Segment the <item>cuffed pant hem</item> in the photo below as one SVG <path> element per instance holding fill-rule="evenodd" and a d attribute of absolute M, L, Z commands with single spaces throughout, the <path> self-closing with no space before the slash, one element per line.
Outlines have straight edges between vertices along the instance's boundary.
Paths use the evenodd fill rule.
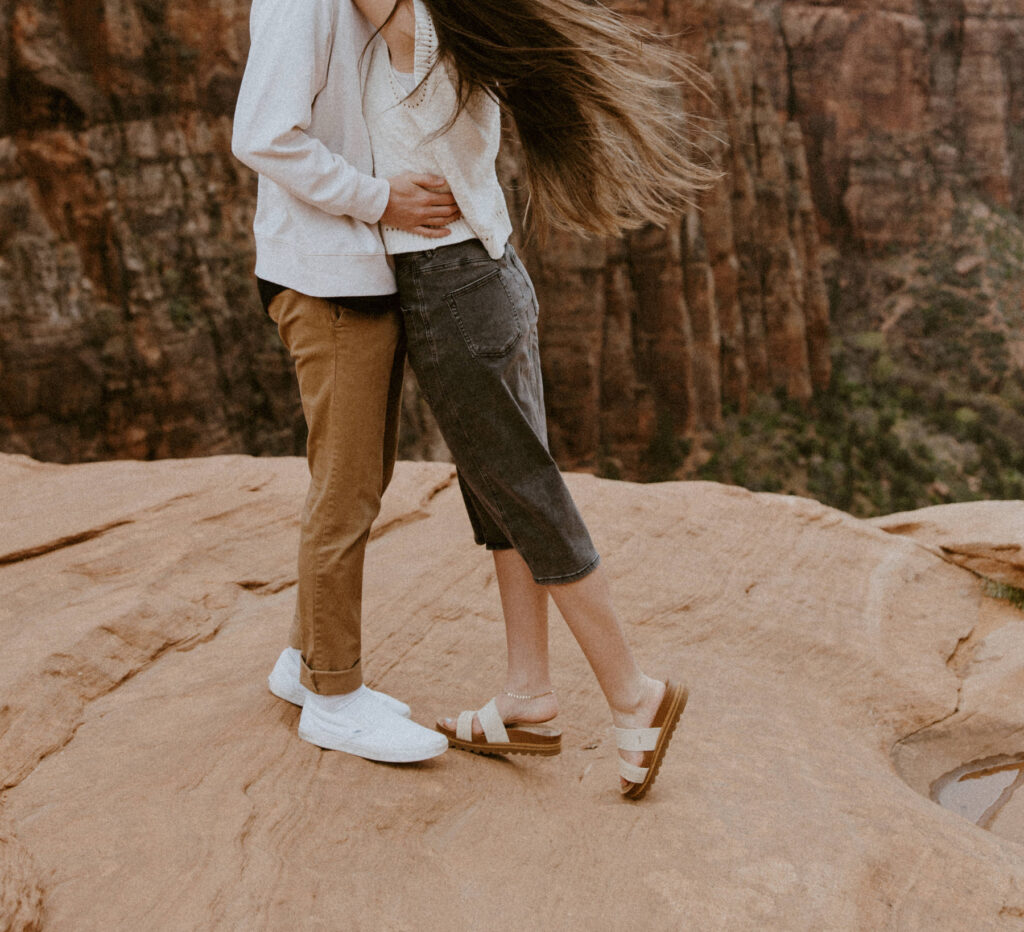
<path fill-rule="evenodd" d="M 600 562 L 600 556 L 596 555 L 588 564 L 581 569 L 573 573 L 565 575 L 550 577 L 540 577 L 534 576 L 534 581 L 540 585 L 557 585 L 570 583 L 581 579 L 596 569 Z"/>
<path fill-rule="evenodd" d="M 303 659 L 301 663 L 300 674 L 300 681 L 303 686 L 315 693 L 322 695 L 338 695 L 351 692 L 359 688 L 363 683 L 360 660 L 352 668 L 342 671 L 314 671 L 309 668 Z"/>

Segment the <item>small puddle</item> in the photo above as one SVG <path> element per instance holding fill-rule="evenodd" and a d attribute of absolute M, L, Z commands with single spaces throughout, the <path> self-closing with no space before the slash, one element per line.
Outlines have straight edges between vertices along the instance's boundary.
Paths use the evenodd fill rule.
<path fill-rule="evenodd" d="M 1009 801 L 1019 786 L 1024 784 L 1024 753 L 1013 757 L 1001 756 L 972 762 L 964 765 L 936 780 L 931 787 L 931 799 L 945 808 L 966 818 L 983 828 L 988 828 L 998 813 Z"/>

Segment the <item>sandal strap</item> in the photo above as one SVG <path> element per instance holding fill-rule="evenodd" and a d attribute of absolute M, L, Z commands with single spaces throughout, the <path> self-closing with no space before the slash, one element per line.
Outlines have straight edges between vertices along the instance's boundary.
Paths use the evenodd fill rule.
<path fill-rule="evenodd" d="M 496 699 L 492 698 L 478 713 L 479 718 L 487 741 L 492 744 L 501 743 L 509 743 L 508 734 L 501 716 L 497 709 Z"/>
<path fill-rule="evenodd" d="M 488 744 L 509 744 L 508 734 L 496 705 L 497 700 L 493 699 L 479 711 L 463 711 L 458 715 L 456 727 L 456 737 L 463 742 L 472 743 L 473 739 L 472 725 L 474 716 L 478 716 Z"/>
<path fill-rule="evenodd" d="M 617 747 L 622 750 L 633 751 L 648 751 L 655 750 L 661 730 L 657 727 L 649 728 L 622 728 L 615 726 L 614 730 L 617 742 Z"/>
<path fill-rule="evenodd" d="M 648 768 L 638 766 L 630 763 L 619 757 L 619 772 L 621 776 L 631 783 L 642 783 L 647 776 Z"/>
<path fill-rule="evenodd" d="M 460 740 L 466 742 L 472 741 L 472 724 L 473 718 L 476 713 L 471 710 L 460 712 L 457 719 L 456 730 L 456 737 Z"/>

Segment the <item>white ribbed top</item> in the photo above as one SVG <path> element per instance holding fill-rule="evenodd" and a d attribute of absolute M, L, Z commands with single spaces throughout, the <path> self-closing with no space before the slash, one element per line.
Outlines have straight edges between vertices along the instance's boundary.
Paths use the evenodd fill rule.
<path fill-rule="evenodd" d="M 393 75 L 396 79 L 404 91 L 406 95 L 410 94 L 415 88 L 415 75 L 411 72 L 400 72 L 392 66 Z"/>
<path fill-rule="evenodd" d="M 443 65 L 430 71 L 437 52 L 437 41 L 430 15 L 420 0 L 414 0 L 416 22 L 414 88 L 410 95 L 392 67 L 386 43 L 378 38 L 371 50 L 367 77 L 364 86 L 363 107 L 374 159 L 374 174 L 382 179 L 406 172 L 434 174 L 446 179 L 464 217 L 449 226 L 450 235 L 440 239 L 413 234 L 382 224 L 381 231 L 388 254 L 417 251 L 478 238 L 494 259 L 500 258 L 512 228 L 496 173 L 495 161 L 500 143 L 500 115 L 497 104 L 487 96 L 477 94 L 450 129 L 437 138 L 430 137 L 449 120 L 456 102 L 455 89 Z"/>
<path fill-rule="evenodd" d="M 414 90 L 410 98 L 392 67 L 387 46 L 381 41 L 374 46 L 364 89 L 364 113 L 369 131 L 374 160 L 374 172 L 377 177 L 388 178 L 407 172 L 445 176 L 429 145 L 424 145 L 424 134 L 409 110 L 422 102 L 423 92 Z M 388 254 L 412 252 L 466 241 L 475 238 L 476 234 L 464 218 L 448 225 L 451 234 L 443 238 L 427 237 L 381 223 L 381 231 Z M 411 82 L 415 89 L 415 73 Z"/>

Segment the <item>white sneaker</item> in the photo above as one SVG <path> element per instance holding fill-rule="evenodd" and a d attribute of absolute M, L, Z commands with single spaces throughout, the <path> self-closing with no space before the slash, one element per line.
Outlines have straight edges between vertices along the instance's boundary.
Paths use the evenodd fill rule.
<path fill-rule="evenodd" d="M 448 739 L 438 732 L 419 725 L 399 715 L 374 698 L 366 687 L 361 687 L 353 692 L 341 695 L 325 696 L 308 692 L 298 726 L 298 737 L 320 747 L 345 752 L 367 759 L 386 762 L 411 762 L 429 759 L 444 753 L 448 746 Z"/>
<path fill-rule="evenodd" d="M 277 697 L 302 707 L 311 692 L 300 683 L 301 654 L 299 650 L 291 648 L 284 648 L 268 678 L 268 688 Z M 388 708 L 408 719 L 411 715 L 411 710 L 407 704 L 385 693 L 364 687 L 371 695 Z"/>

